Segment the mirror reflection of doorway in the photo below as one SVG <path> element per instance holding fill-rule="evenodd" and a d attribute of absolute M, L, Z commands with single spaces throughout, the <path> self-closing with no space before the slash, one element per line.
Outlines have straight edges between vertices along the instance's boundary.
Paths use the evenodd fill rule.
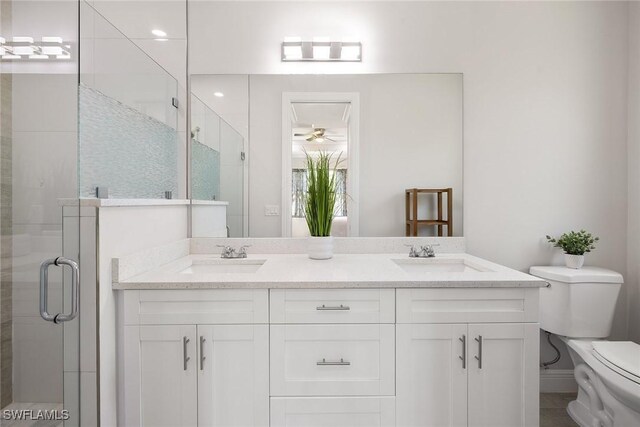
<path fill-rule="evenodd" d="M 332 235 L 338 237 L 346 237 L 348 210 L 346 200 L 346 191 L 348 164 L 349 119 L 351 104 L 346 102 L 340 103 L 297 102 L 291 104 L 292 122 L 292 204 L 291 212 L 292 230 L 292 237 L 304 237 L 309 235 L 304 213 L 304 206 L 306 198 L 307 184 L 306 155 L 313 157 L 322 152 L 329 153 L 332 157 L 332 164 L 335 164 L 336 184 L 336 203 L 332 228 Z"/>
<path fill-rule="evenodd" d="M 335 168 L 334 172 L 337 185 L 336 192 L 336 203 L 331 235 L 335 237 L 345 237 L 349 235 L 350 215 L 349 188 L 351 183 L 350 164 L 350 133 L 352 102 L 306 101 L 304 102 L 290 102 L 290 143 L 291 149 L 290 190 L 290 237 L 304 237 L 309 236 L 309 232 L 305 217 L 304 211 L 307 189 L 307 171 L 306 160 L 307 156 L 314 157 L 323 152 L 331 155 L 331 163 Z"/>

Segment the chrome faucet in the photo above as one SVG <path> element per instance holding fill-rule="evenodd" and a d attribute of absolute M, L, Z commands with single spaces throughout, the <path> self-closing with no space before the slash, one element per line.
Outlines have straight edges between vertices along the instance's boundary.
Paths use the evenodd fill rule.
<path fill-rule="evenodd" d="M 226 245 L 216 245 L 219 247 L 223 248 L 221 252 L 221 258 L 228 259 L 247 258 L 246 248 L 250 247 L 250 245 L 245 245 L 241 246 L 238 250 L 230 246 Z"/>
<path fill-rule="evenodd" d="M 415 245 L 405 245 L 410 247 L 409 257 L 414 258 L 426 258 L 435 257 L 435 252 L 433 248 L 435 246 L 439 246 L 439 244 L 433 244 L 427 245 L 422 246 L 418 249 Z"/>

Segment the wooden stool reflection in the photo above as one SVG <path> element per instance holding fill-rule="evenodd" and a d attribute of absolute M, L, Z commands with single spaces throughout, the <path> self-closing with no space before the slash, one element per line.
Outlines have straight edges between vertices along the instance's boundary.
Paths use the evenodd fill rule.
<path fill-rule="evenodd" d="M 405 190 L 406 222 L 406 236 L 418 236 L 418 229 L 420 225 L 433 226 L 437 226 L 437 236 L 443 236 L 443 227 L 447 226 L 447 236 L 453 236 L 452 217 L 452 188 L 436 189 L 413 188 Z M 418 194 L 435 194 L 437 202 L 437 219 L 418 219 Z M 447 194 L 447 218 L 443 219 L 443 194 Z"/>

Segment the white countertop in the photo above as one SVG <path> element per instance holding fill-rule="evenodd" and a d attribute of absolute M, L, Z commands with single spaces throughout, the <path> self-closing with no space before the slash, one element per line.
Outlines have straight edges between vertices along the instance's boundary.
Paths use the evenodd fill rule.
<path fill-rule="evenodd" d="M 62 198 L 58 200 L 59 206 L 77 206 L 79 205 L 83 207 L 126 207 L 149 206 L 185 205 L 189 205 L 191 201 L 187 199 L 147 199 L 125 198 L 71 198 Z"/>
<path fill-rule="evenodd" d="M 251 254 L 246 259 L 226 261 L 221 259 L 219 254 L 191 254 L 146 272 L 112 284 L 114 289 L 165 289 L 266 288 L 435 288 L 542 287 L 548 285 L 545 281 L 521 272 L 466 254 L 439 254 L 426 262 L 441 266 L 466 264 L 471 271 L 459 272 L 407 272 L 393 260 L 424 262 L 420 259 L 411 259 L 405 254 L 335 254 L 331 260 L 310 260 L 306 254 Z M 204 272 L 184 273 L 190 266 L 211 263 L 217 264 L 226 263 L 264 263 L 255 273 L 208 273 Z"/>

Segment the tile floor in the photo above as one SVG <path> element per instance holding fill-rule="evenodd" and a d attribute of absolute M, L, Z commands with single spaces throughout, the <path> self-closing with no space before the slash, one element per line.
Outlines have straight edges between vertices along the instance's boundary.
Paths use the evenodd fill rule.
<path fill-rule="evenodd" d="M 568 403 L 576 398 L 576 393 L 541 393 L 540 398 L 540 427 L 577 427 L 578 425 L 571 419 L 566 410 Z"/>

